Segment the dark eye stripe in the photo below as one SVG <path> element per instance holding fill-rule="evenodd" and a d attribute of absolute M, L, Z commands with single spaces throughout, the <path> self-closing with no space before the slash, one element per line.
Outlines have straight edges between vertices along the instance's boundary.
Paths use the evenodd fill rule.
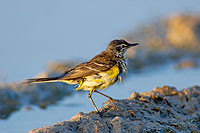
<path fill-rule="evenodd" d="M 120 52 L 121 47 L 119 46 L 116 48 L 118 52 L 119 50 Z"/>

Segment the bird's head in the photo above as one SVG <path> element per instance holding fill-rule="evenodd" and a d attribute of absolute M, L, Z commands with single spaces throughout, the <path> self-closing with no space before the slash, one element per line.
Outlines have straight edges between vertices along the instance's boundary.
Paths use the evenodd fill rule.
<path fill-rule="evenodd" d="M 117 55 L 118 56 L 123 56 L 130 47 L 135 46 L 140 44 L 138 43 L 133 43 L 131 44 L 126 41 L 121 39 L 122 40 L 114 40 L 110 42 L 106 50 L 109 51 L 110 51 Z"/>

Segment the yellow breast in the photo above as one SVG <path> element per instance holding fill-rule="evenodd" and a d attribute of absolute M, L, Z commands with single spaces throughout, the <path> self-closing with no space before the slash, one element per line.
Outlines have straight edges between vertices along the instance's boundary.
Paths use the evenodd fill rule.
<path fill-rule="evenodd" d="M 85 77 L 85 80 L 81 83 L 80 84 L 78 88 L 75 89 L 77 90 L 81 90 L 81 89 L 85 90 L 89 90 L 88 91 L 92 89 L 99 89 L 101 90 L 106 88 L 111 85 L 115 83 L 118 75 L 119 75 L 119 69 L 116 65 L 114 66 L 110 69 L 106 71 L 98 73 L 98 75 L 93 75 Z"/>
<path fill-rule="evenodd" d="M 114 66 L 110 69 L 104 72 L 98 74 L 102 76 L 102 78 L 106 80 L 107 81 L 108 80 L 112 80 L 116 78 L 118 76 L 119 72 L 119 69 L 116 65 Z"/>

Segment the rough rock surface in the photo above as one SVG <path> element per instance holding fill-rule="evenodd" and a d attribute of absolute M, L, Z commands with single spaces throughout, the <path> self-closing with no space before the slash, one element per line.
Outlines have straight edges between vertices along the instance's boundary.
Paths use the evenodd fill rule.
<path fill-rule="evenodd" d="M 127 99 L 111 101 L 109 99 L 105 104 L 100 110 L 102 116 L 94 112 L 84 113 L 86 114 L 80 112 L 69 120 L 63 121 L 55 124 L 51 126 L 46 126 L 42 128 L 35 129 L 30 131 L 30 133 L 46 133 L 50 132 L 57 133 L 80 132 L 99 132 L 131 132 L 135 133 L 140 132 L 193 132 L 197 133 L 200 132 L 200 86 L 194 86 L 190 88 L 184 89 L 181 91 L 177 91 L 175 87 L 164 86 L 160 88 L 156 88 L 149 92 L 145 92 L 140 94 L 135 92 Z"/>

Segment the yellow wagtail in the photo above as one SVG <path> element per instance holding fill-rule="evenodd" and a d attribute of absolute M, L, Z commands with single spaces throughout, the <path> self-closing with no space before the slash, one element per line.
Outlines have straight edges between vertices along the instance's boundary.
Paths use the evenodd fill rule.
<path fill-rule="evenodd" d="M 99 114 L 99 112 L 91 96 L 93 92 L 99 93 L 100 94 L 112 100 L 113 100 L 111 97 L 104 94 L 96 90 L 102 90 L 113 84 L 119 79 L 121 79 L 121 75 L 123 72 L 127 72 L 127 64 L 126 59 L 124 55 L 128 48 L 138 45 L 138 43 L 129 44 L 127 41 L 123 40 L 114 40 L 109 43 L 109 44 L 105 51 L 104 51 L 97 55 L 89 61 L 81 64 L 67 71 L 62 75 L 58 77 L 45 78 L 41 78 L 27 79 L 28 80 L 23 83 L 31 83 L 52 82 L 64 82 L 68 84 L 78 84 L 79 86 L 74 90 L 84 90 L 89 91 L 89 92 L 88 96 L 96 110 Z"/>

